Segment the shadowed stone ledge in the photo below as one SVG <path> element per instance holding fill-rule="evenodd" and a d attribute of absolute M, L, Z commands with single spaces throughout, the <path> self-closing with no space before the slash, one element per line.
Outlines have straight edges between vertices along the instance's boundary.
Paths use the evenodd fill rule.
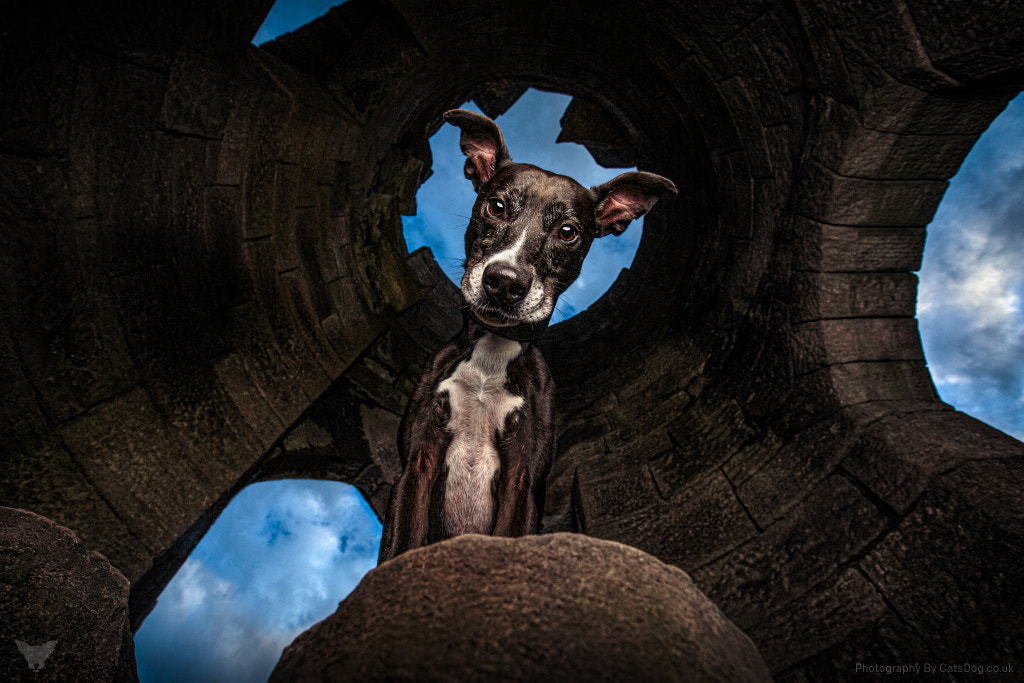
<path fill-rule="evenodd" d="M 0 681 L 137 681 L 133 641 L 129 627 L 128 606 L 129 585 L 127 579 L 100 554 L 87 549 L 74 533 L 48 519 L 28 511 L 0 507 Z"/>
<path fill-rule="evenodd" d="M 673 680 L 770 681 L 768 668 L 750 640 L 694 585 L 687 574 L 633 547 L 574 534 L 560 533 L 511 539 L 469 535 L 407 553 L 372 570 L 333 615 L 300 636 L 284 652 L 270 681 L 372 680 Z"/>

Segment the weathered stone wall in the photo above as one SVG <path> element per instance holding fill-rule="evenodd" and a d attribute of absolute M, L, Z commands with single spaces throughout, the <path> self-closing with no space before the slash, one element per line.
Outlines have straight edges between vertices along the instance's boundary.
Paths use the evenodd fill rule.
<path fill-rule="evenodd" d="M 247 45 L 269 5 L 226 1 L 115 13 L 101 1 L 68 8 L 40 2 L 5 28 L 0 89 L 0 369 L 4 383 L 1 504 L 35 511 L 68 526 L 130 578 L 135 623 L 231 494 L 258 477 L 321 476 L 355 482 L 379 510 L 397 469 L 392 436 L 418 367 L 458 324 L 457 294 L 425 252 L 406 257 L 398 214 L 410 213 L 431 159 L 424 139 L 440 125 L 439 113 L 470 98 L 497 115 L 531 84 L 578 96 L 564 137 L 586 143 L 605 161 L 628 160 L 673 179 L 682 193 L 649 214 L 637 259 L 599 303 L 547 334 L 543 345 L 559 386 L 559 455 L 551 479 L 544 527 L 625 541 L 681 567 L 757 643 L 774 673 L 798 680 L 869 658 L 962 655 L 995 661 L 1022 653 L 1001 634 L 1019 632 L 1024 616 L 1011 597 L 1020 586 L 1022 444 L 938 402 L 918 340 L 914 310 L 925 226 L 972 142 L 1024 83 L 1024 9 L 999 3 L 881 0 L 871 2 L 603 3 L 579 4 L 354 0 L 263 49 Z"/>

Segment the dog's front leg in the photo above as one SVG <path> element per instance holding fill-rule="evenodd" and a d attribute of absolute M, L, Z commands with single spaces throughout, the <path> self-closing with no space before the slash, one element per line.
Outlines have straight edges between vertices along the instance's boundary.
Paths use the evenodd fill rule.
<path fill-rule="evenodd" d="M 553 417 L 548 403 L 532 410 L 516 411 L 508 417 L 499 447 L 501 466 L 497 490 L 498 506 L 493 535 L 498 536 L 518 537 L 539 532 L 544 503 L 546 480 L 554 454 Z"/>
<path fill-rule="evenodd" d="M 401 553 L 427 544 L 430 528 L 431 494 L 443 464 L 451 436 L 446 428 L 447 416 L 447 406 L 446 397 L 441 397 L 418 411 L 408 414 L 405 419 L 408 424 L 408 431 L 403 424 L 402 432 L 407 432 L 400 440 L 400 449 L 406 450 L 405 465 L 402 474 L 393 488 L 384 522 L 378 562 L 383 562 Z"/>

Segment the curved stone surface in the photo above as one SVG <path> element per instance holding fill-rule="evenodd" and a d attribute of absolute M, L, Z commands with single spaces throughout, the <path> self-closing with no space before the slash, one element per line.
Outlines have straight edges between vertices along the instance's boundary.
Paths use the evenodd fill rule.
<path fill-rule="evenodd" d="M 133 641 L 128 618 L 128 582 L 102 555 L 87 549 L 71 531 L 31 512 L 0 507 L 0 679 L 7 681 L 137 681 Z"/>
<path fill-rule="evenodd" d="M 983 652 L 989 614 L 1018 624 L 1024 605 L 1000 600 L 990 585 L 1022 576 L 985 576 L 996 554 L 1023 547 L 1011 517 L 999 514 L 984 493 L 994 471 L 1021 472 L 1024 446 L 938 401 L 913 319 L 925 230 L 952 174 L 982 131 L 1024 85 L 1024 4 L 988 0 L 814 0 L 707 2 L 599 0 L 553 7 L 528 1 L 352 0 L 260 49 L 248 44 L 271 0 L 180 0 L 162 3 L 38 0 L 6 13 L 0 72 L 0 383 L 7 390 L 0 406 L 0 504 L 35 511 L 73 530 L 132 580 L 131 613 L 136 626 L 217 513 L 240 487 L 259 478 L 315 475 L 355 483 L 380 510 L 396 472 L 395 426 L 420 367 L 458 325 L 458 296 L 428 252 L 407 255 L 400 224 L 432 162 L 426 138 L 440 126 L 440 113 L 470 98 L 497 114 L 533 85 L 576 97 L 565 131 L 608 161 L 627 158 L 676 182 L 681 195 L 650 212 L 636 258 L 604 298 L 541 340 L 557 385 L 558 452 L 548 489 L 545 526 L 629 543 L 685 570 L 757 644 L 773 672 L 785 678 L 847 672 L 864 650 L 890 663 Z M 948 604 L 924 609 L 918 596 L 938 572 Z M 1024 645 L 995 638 L 994 661 L 1024 656 Z M 975 563 L 950 562 L 943 547 L 973 548 Z M 935 499 L 950 507 L 946 517 L 928 510 Z M 957 630 L 934 627 L 956 617 Z"/>
<path fill-rule="evenodd" d="M 331 616 L 299 637 L 283 654 L 270 681 L 411 680 L 465 681 L 502 680 L 633 680 L 770 681 L 769 671 L 751 641 L 698 590 L 685 573 L 631 547 L 574 534 L 562 533 L 513 539 L 469 535 L 404 554 L 371 571 Z"/>

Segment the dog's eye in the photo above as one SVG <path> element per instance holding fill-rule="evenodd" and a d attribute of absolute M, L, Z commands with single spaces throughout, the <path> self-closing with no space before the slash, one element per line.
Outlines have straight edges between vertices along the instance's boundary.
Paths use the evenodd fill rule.
<path fill-rule="evenodd" d="M 575 226 L 566 224 L 562 226 L 558 231 L 558 235 L 562 241 L 571 243 L 576 240 L 578 236 L 578 232 Z"/>
<path fill-rule="evenodd" d="M 496 217 L 500 217 L 504 215 L 505 211 L 505 204 L 499 199 L 490 199 L 488 205 L 487 210 L 490 215 Z"/>

